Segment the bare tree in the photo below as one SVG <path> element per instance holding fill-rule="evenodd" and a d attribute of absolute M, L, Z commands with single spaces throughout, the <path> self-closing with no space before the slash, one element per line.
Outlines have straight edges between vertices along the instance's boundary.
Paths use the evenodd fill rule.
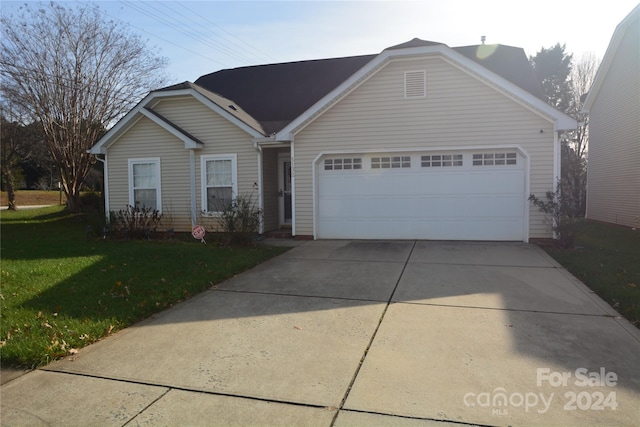
<path fill-rule="evenodd" d="M 577 135 L 573 142 L 574 148 L 577 156 L 582 157 L 586 155 L 588 143 L 588 115 L 581 112 L 586 96 L 592 85 L 600 62 L 591 51 L 584 54 L 574 62 L 572 69 L 571 80 L 572 105 L 573 107 L 572 116 L 576 118 L 580 123 L 580 127 L 578 128 Z"/>
<path fill-rule="evenodd" d="M 46 6 L 38 6 L 33 10 L 26 4 L 20 17 L 2 16 L 0 20 L 2 31 L 0 70 L 3 97 L 22 106 L 34 119 L 41 123 L 48 148 L 58 169 L 69 209 L 74 212 L 80 210 L 80 192 L 84 180 L 95 160 L 87 151 L 97 140 L 104 129 L 128 112 L 148 91 L 163 85 L 166 60 L 147 48 L 145 43 L 122 24 L 106 19 L 95 4 L 81 4 L 73 8 L 66 8 L 53 2 Z"/>
<path fill-rule="evenodd" d="M 0 138 L 0 168 L 3 186 L 7 190 L 8 206 L 8 210 L 17 210 L 15 199 L 15 184 L 16 172 L 19 166 L 21 157 L 25 151 L 24 140 L 21 134 L 21 124 L 5 119 L 4 110 L 0 117 L 0 129 L 1 133 Z"/>
<path fill-rule="evenodd" d="M 565 185 L 564 191 L 569 192 L 575 211 L 575 216 L 584 216 L 586 209 L 586 188 L 588 144 L 588 115 L 581 112 L 586 96 L 592 85 L 597 71 L 599 62 L 593 53 L 586 53 L 573 62 L 570 79 L 572 99 L 568 113 L 578 121 L 579 125 L 576 131 L 565 134 L 562 154 L 563 158 L 563 165 L 562 178 Z"/>

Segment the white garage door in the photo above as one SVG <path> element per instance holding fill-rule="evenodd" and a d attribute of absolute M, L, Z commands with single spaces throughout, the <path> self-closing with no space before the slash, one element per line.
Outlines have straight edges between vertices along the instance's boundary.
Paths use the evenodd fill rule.
<path fill-rule="evenodd" d="M 319 238 L 472 240 L 524 241 L 525 175 L 524 158 L 515 150 L 436 152 L 324 156 L 317 165 L 318 183 L 316 196 L 317 234 Z"/>

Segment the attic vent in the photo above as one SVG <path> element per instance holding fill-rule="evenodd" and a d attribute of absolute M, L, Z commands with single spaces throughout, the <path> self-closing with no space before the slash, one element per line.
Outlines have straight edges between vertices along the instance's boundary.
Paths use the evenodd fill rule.
<path fill-rule="evenodd" d="M 411 71 L 405 72 L 405 99 L 420 98 L 426 98 L 426 70 L 421 70 L 419 71 Z"/>

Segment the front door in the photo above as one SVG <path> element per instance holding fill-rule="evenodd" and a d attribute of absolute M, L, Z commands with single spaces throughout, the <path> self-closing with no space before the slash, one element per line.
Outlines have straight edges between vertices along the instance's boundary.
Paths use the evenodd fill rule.
<path fill-rule="evenodd" d="M 280 225 L 290 225 L 292 217 L 292 206 L 291 183 L 291 161 L 289 156 L 283 157 L 279 157 L 279 190 L 278 194 L 279 198 Z"/>

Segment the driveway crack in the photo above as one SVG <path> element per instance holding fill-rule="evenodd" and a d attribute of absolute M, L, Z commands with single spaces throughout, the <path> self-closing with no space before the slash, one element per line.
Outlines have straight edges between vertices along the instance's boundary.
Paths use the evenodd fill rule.
<path fill-rule="evenodd" d="M 333 427 L 337 419 L 338 415 L 343 408 L 361 369 L 379 330 L 393 299 L 395 293 L 403 276 L 417 242 L 413 240 L 413 244 L 405 261 L 402 269 L 391 293 L 382 312 L 377 324 L 366 348 L 363 353 L 358 365 L 336 412 L 335 413 L 330 426 Z"/>

